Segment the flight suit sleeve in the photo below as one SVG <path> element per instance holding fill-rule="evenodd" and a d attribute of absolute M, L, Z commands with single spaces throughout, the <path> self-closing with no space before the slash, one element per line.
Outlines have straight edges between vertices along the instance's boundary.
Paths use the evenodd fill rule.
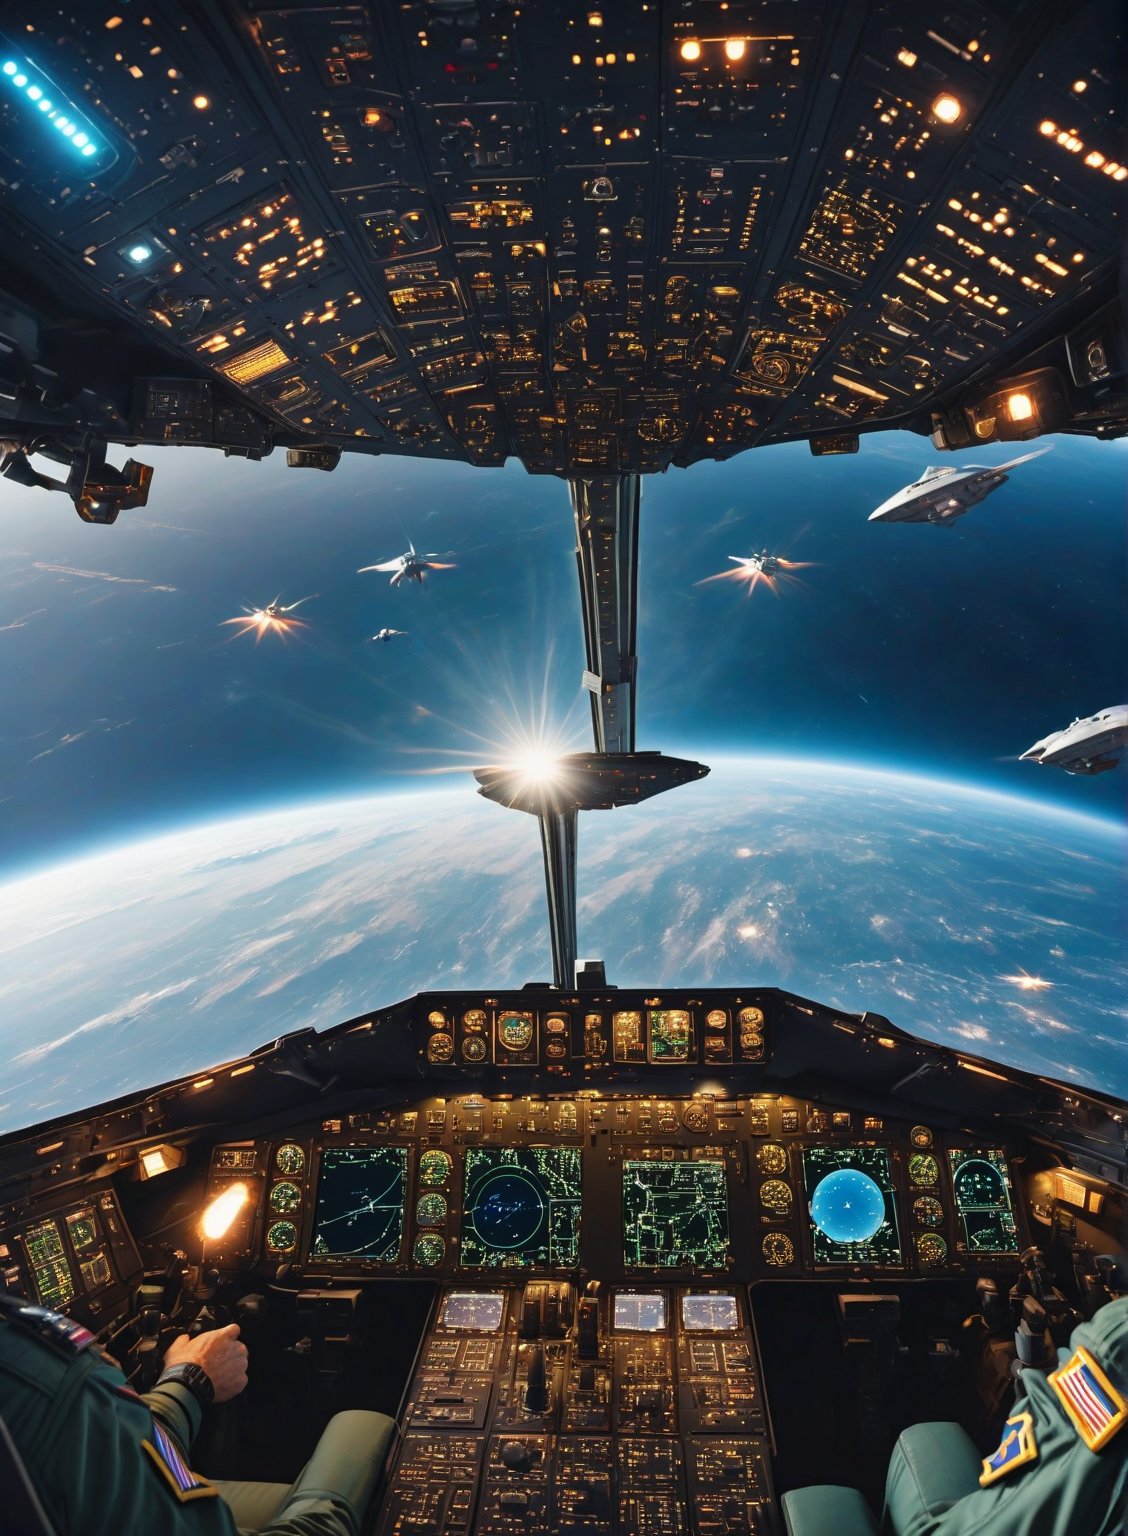
<path fill-rule="evenodd" d="M 188 1387 L 177 1381 L 161 1383 L 141 1396 L 153 1415 L 174 1437 L 185 1452 L 189 1451 L 201 1424 L 203 1409 L 197 1397 Z"/>

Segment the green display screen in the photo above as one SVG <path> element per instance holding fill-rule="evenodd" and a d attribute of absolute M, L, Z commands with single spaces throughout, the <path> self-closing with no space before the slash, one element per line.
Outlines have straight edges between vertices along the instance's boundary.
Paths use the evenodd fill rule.
<path fill-rule="evenodd" d="M 460 1263 L 465 1267 L 572 1267 L 578 1263 L 581 1201 L 581 1153 L 577 1147 L 492 1148 L 471 1147 L 465 1153 Z"/>
<path fill-rule="evenodd" d="M 725 1167 L 722 1161 L 702 1160 L 689 1162 L 626 1161 L 623 1166 L 623 1224 L 624 1264 L 628 1269 L 644 1268 L 715 1269 L 723 1267 L 729 1259 L 729 1223 Z"/>
<path fill-rule="evenodd" d="M 312 1254 L 317 1259 L 336 1262 L 348 1261 L 387 1264 L 399 1260 L 403 1239 L 408 1150 L 403 1147 L 328 1148 L 322 1154 L 315 1212 Z"/>
<path fill-rule="evenodd" d="M 992 1253 L 1017 1252 L 1019 1246 L 1013 1207 L 1011 1182 L 1005 1155 L 1001 1150 L 972 1151 L 948 1150 L 955 1204 L 962 1231 L 962 1244 L 967 1251 Z"/>

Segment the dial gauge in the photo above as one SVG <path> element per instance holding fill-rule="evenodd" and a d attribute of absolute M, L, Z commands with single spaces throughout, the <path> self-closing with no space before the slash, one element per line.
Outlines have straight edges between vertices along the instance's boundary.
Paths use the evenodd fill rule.
<path fill-rule="evenodd" d="M 297 1231 L 295 1225 L 288 1221 L 279 1221 L 272 1224 L 268 1230 L 266 1240 L 268 1248 L 276 1252 L 289 1252 L 295 1248 L 297 1240 Z"/>
<path fill-rule="evenodd" d="M 441 1186 L 448 1181 L 452 1168 L 452 1157 L 444 1151 L 432 1149 L 422 1152 L 419 1163 L 419 1177 L 422 1184 L 428 1186 Z"/>
<path fill-rule="evenodd" d="M 274 1185 L 269 1196 L 270 1209 L 280 1215 L 289 1214 L 297 1210 L 301 1201 L 301 1193 L 297 1185 L 287 1180 Z"/>
<path fill-rule="evenodd" d="M 795 1258 L 794 1246 L 790 1237 L 784 1232 L 770 1232 L 762 1239 L 762 1253 L 767 1264 L 773 1267 L 783 1267 L 792 1264 Z"/>
<path fill-rule="evenodd" d="M 443 1032 L 436 1032 L 429 1040 L 427 1044 L 427 1055 L 430 1062 L 444 1063 L 451 1060 L 454 1048 L 453 1040 L 450 1034 Z"/>
<path fill-rule="evenodd" d="M 478 1032 L 482 1031 L 486 1028 L 487 1016 L 483 1009 L 475 1008 L 465 1012 L 463 1016 L 463 1024 L 466 1029 Z"/>
<path fill-rule="evenodd" d="M 416 1217 L 418 1225 L 425 1227 L 435 1227 L 443 1225 L 446 1220 L 448 1209 L 446 1198 L 437 1192 L 430 1192 L 421 1196 L 417 1204 Z"/>
<path fill-rule="evenodd" d="M 771 1178 L 762 1183 L 759 1191 L 761 1203 L 768 1209 L 779 1214 L 786 1214 L 790 1212 L 793 1197 L 791 1187 L 781 1179 Z"/>
<path fill-rule="evenodd" d="M 706 1016 L 706 1028 L 711 1031 L 716 1031 L 723 1030 L 727 1023 L 727 1015 L 725 1011 L 720 1009 L 709 1010 Z"/>
<path fill-rule="evenodd" d="M 433 1233 L 426 1233 L 418 1236 L 413 1246 L 413 1261 L 424 1267 L 432 1268 L 441 1263 L 445 1253 L 445 1241 L 440 1235 Z"/>
<path fill-rule="evenodd" d="M 447 1025 L 447 1021 L 445 1016 L 441 1011 L 435 1010 L 428 1013 L 428 1023 L 434 1029 L 445 1029 Z"/>
<path fill-rule="evenodd" d="M 692 1102 L 685 1107 L 682 1113 L 682 1122 L 686 1129 L 692 1132 L 706 1132 L 709 1128 L 709 1118 L 707 1108 L 699 1102 Z"/>
<path fill-rule="evenodd" d="M 487 1049 L 485 1039 L 479 1035 L 472 1035 L 464 1038 L 462 1045 L 462 1054 L 465 1061 L 478 1062 L 485 1059 Z"/>
<path fill-rule="evenodd" d="M 277 1150 L 275 1156 L 275 1165 L 280 1172 L 291 1176 L 300 1173 L 304 1167 L 305 1161 L 305 1152 L 301 1146 L 294 1143 L 288 1143 L 280 1146 Z"/>
<path fill-rule="evenodd" d="M 944 1222 L 944 1210 L 939 1200 L 930 1195 L 922 1195 L 913 1200 L 912 1207 L 913 1220 L 919 1225 L 927 1227 L 936 1228 L 943 1226 Z"/>
<path fill-rule="evenodd" d="M 909 1175 L 911 1183 L 917 1186 L 936 1186 L 939 1181 L 939 1169 L 937 1159 L 930 1153 L 915 1153 L 909 1159 Z"/>
<path fill-rule="evenodd" d="M 744 1007 L 739 1014 L 739 1022 L 742 1027 L 759 1030 L 764 1022 L 764 1015 L 762 1010 L 756 1007 Z"/>
<path fill-rule="evenodd" d="M 788 1156 L 786 1150 L 781 1144 L 768 1143 L 757 1147 L 755 1156 L 757 1169 L 763 1174 L 777 1174 L 784 1173 L 788 1166 Z"/>
<path fill-rule="evenodd" d="M 916 1240 L 917 1251 L 922 1264 L 929 1266 L 934 1266 L 942 1263 L 946 1260 L 948 1252 L 947 1244 L 944 1238 L 935 1232 L 927 1232 L 919 1235 Z"/>
<path fill-rule="evenodd" d="M 933 1134 L 928 1127 L 918 1125 L 913 1127 L 910 1132 L 910 1143 L 916 1150 L 926 1150 L 932 1147 L 933 1141 Z"/>

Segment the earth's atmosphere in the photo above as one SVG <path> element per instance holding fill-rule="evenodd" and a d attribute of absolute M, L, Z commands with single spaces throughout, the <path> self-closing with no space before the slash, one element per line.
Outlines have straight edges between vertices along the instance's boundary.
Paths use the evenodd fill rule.
<path fill-rule="evenodd" d="M 609 979 L 620 985 L 777 985 L 843 1009 L 879 1011 L 910 1032 L 1023 1068 L 1128 1096 L 1128 977 L 1107 958 L 1124 913 L 1121 832 L 1114 823 L 1041 803 L 934 780 L 816 762 L 748 758 L 714 761 L 711 777 L 652 804 L 587 817 L 580 836 L 580 953 L 606 959 Z M 331 1025 L 427 987 L 515 986 L 551 976 L 539 844 L 533 820 L 478 800 L 464 788 L 300 805 L 232 821 L 207 823 L 90 856 L 0 886 L 0 1043 L 7 1065 L 0 1081 L 0 1132 L 79 1108 L 235 1057 L 293 1028 Z"/>

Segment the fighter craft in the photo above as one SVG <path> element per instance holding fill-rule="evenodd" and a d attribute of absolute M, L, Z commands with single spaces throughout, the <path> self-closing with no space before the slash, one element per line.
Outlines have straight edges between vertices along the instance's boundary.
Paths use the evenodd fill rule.
<path fill-rule="evenodd" d="M 357 573 L 373 572 L 392 573 L 389 586 L 396 587 L 406 580 L 422 585 L 428 571 L 454 568 L 453 564 L 439 560 L 435 554 L 419 554 L 411 544 L 407 552 L 384 562 L 360 568 Z"/>
<path fill-rule="evenodd" d="M 222 621 L 223 624 L 237 626 L 240 633 L 256 632 L 256 640 L 268 631 L 285 632 L 290 629 L 301 626 L 303 621 L 294 617 L 296 609 L 312 599 L 305 597 L 290 605 L 283 605 L 279 597 L 259 609 L 246 609 L 243 615 Z"/>
<path fill-rule="evenodd" d="M 997 466 L 931 466 L 925 469 L 920 479 L 901 490 L 870 514 L 869 521 L 894 522 L 927 522 L 940 525 L 951 525 L 1007 482 L 1009 472 L 1018 466 L 1049 451 L 1048 446 Z"/>
<path fill-rule="evenodd" d="M 1128 705 L 1117 705 L 1088 717 L 1076 719 L 1067 727 L 1047 735 L 1021 754 L 1021 760 L 1036 762 L 1042 766 L 1060 767 L 1070 774 L 1094 775 L 1116 768 L 1128 746 Z"/>
<path fill-rule="evenodd" d="M 369 638 L 374 641 L 384 643 L 389 643 L 393 638 L 404 636 L 409 632 L 391 628 L 383 628 Z"/>

